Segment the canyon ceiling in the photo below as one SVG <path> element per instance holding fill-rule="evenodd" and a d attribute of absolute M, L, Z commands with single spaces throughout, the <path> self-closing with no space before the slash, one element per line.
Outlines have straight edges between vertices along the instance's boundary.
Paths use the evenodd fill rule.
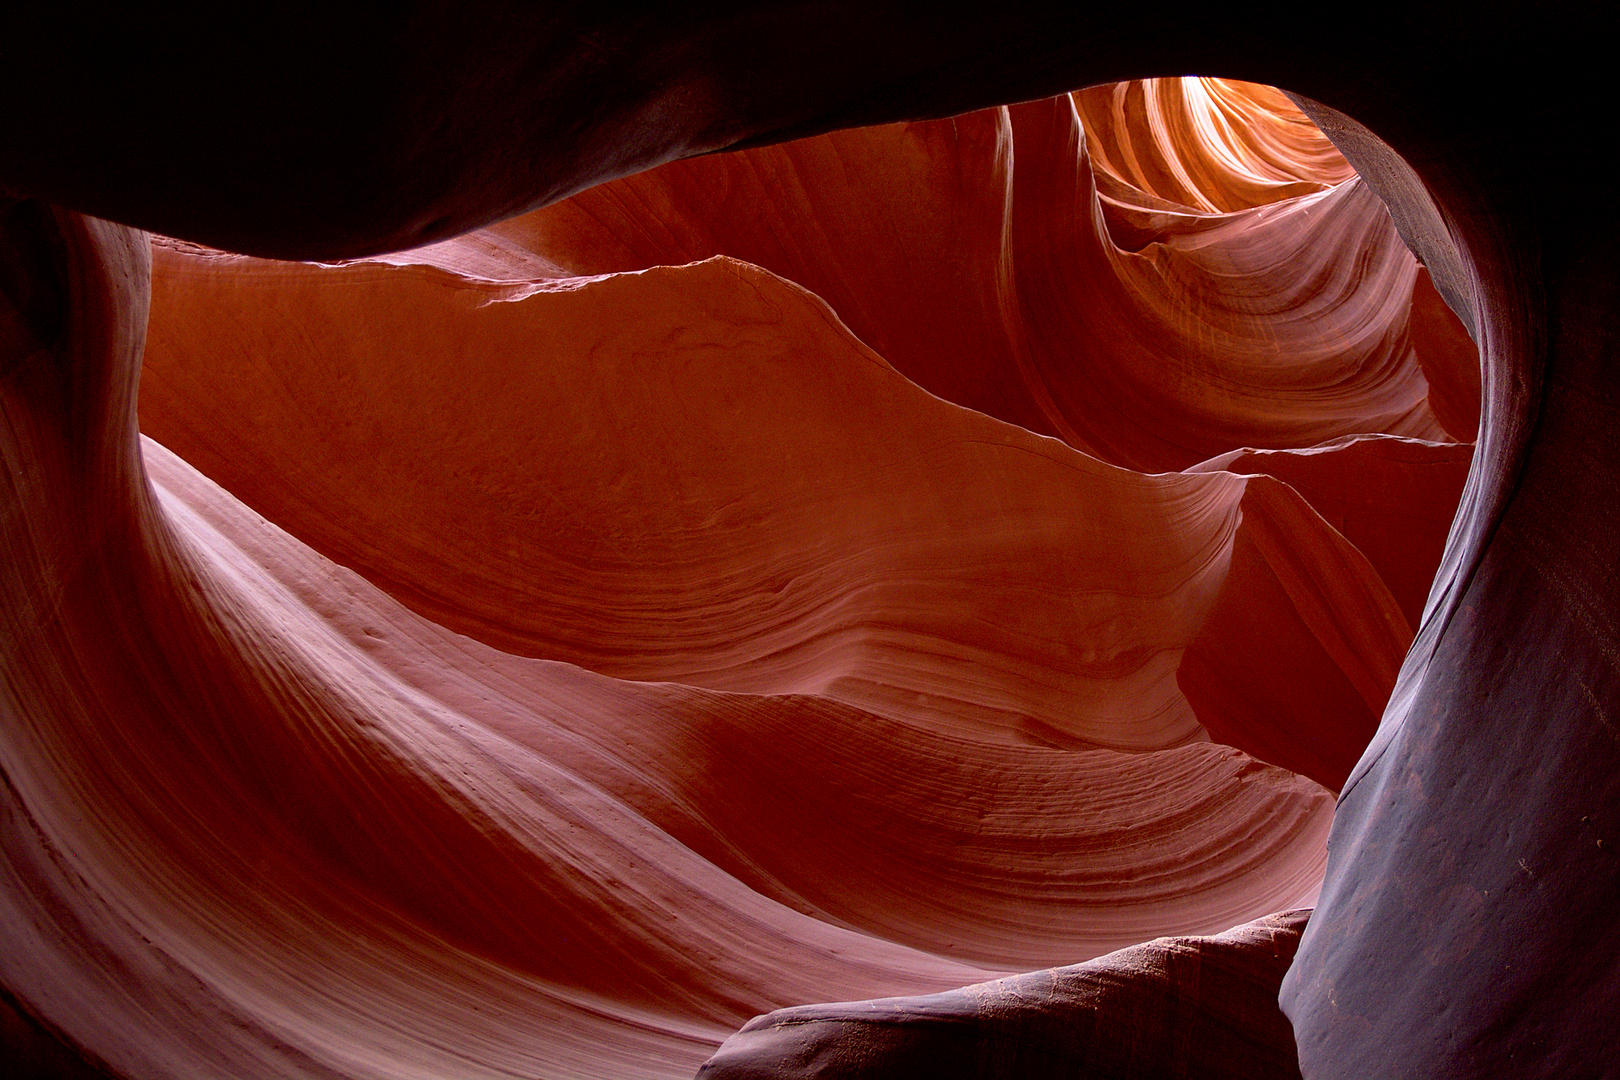
<path fill-rule="evenodd" d="M 971 11 L 901 3 L 474 5 L 17 14 L 0 45 L 0 591 L 0 1043 L 23 1076 L 976 1076 L 1618 1076 L 1620 679 L 1615 227 L 1602 200 L 1612 17 L 1423 5 Z"/>

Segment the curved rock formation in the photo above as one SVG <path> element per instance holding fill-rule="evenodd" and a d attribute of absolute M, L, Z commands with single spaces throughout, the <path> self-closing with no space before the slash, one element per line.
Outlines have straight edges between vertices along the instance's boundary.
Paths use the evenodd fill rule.
<path fill-rule="evenodd" d="M 1226 214 L 1207 214 L 1208 199 L 1236 189 L 1255 202 L 1250 174 L 1209 167 L 1199 173 L 1210 194 L 1185 207 L 1093 169 L 1075 105 L 1065 97 L 944 120 L 851 131 L 728 155 L 692 159 L 607 184 L 485 231 L 580 275 L 623 272 L 726 254 L 767 268 L 821 295 L 854 332 L 909 378 L 937 395 L 1071 444 L 1115 464 L 1147 471 L 1180 469 L 1239 446 L 1297 447 L 1368 431 L 1444 440 L 1448 435 L 1427 404 L 1426 368 L 1478 367 L 1475 356 L 1435 346 L 1426 365 L 1408 328 L 1417 265 L 1389 227 L 1385 210 L 1343 164 L 1323 164 L 1320 135 L 1304 160 L 1338 184 L 1295 185 L 1268 192 L 1272 201 Z M 1183 159 L 1226 164 L 1226 159 L 1191 142 Z M 1270 128 L 1311 126 L 1290 108 Z M 1104 116 L 1102 134 L 1146 118 Z M 1435 339 L 1455 320 L 1431 308 Z M 1127 207 L 1138 212 L 1128 226 L 1117 220 Z M 1241 88 L 1217 83 L 1233 99 Z"/>
<path fill-rule="evenodd" d="M 475 1073 L 666 1075 L 688 1068 L 760 1003 L 952 984 L 1140 938 L 1156 924 L 1217 926 L 1312 891 L 1329 804 L 1318 787 L 1203 743 L 1148 755 L 1014 750 L 939 736 L 818 697 L 723 694 L 667 683 L 629 683 L 491 650 L 409 613 L 243 507 L 154 442 L 139 456 L 130 419 L 146 257 L 139 234 L 20 204 L 7 216 L 13 250 L 61 288 L 22 305 L 7 413 L 41 418 L 16 434 L 25 530 L 13 533 L 13 688 L 60 686 L 69 663 L 92 696 L 18 703 L 5 760 L 14 803 L 12 924 L 38 928 L 5 962 L 10 985 L 54 988 L 43 1015 L 120 1072 L 170 1074 L 223 1068 L 266 1075 L 388 1075 L 406 1069 Z M 95 374 L 102 388 L 70 413 L 61 382 Z M 50 518 L 96 506 L 94 533 Z M 1217 475 L 1179 483 L 1218 490 L 1242 485 Z M 66 576 L 32 567 L 95 565 Z M 857 351 L 859 368 L 888 371 Z"/>
<path fill-rule="evenodd" d="M 924 367 L 887 366 L 790 284 L 725 261 L 581 284 L 560 253 L 495 232 L 418 259 L 457 262 L 457 274 L 386 266 L 297 271 L 298 279 L 450 282 L 468 313 L 413 300 L 392 311 L 440 365 L 481 359 L 432 342 L 434 321 L 501 343 L 501 321 L 726 270 L 794 322 L 823 323 L 823 394 L 858 373 L 895 387 L 878 418 L 950 414 L 949 438 L 996 432 L 994 446 L 1130 489 L 1146 516 L 1177 519 L 1198 605 L 1187 637 L 1147 635 L 1154 657 L 1181 652 L 1175 692 L 1205 731 L 1310 770 L 1334 786 L 1406 637 L 1422 574 L 1352 498 L 1303 491 L 1341 469 L 1375 480 L 1423 461 L 1457 473 L 1443 438 L 1470 430 L 1466 350 L 1434 301 L 1442 295 L 1483 346 L 1480 459 L 1377 734 L 1342 789 L 1322 900 L 1281 988 L 1305 1075 L 1599 1074 L 1616 1068 L 1606 1017 L 1620 965 L 1602 943 L 1613 888 L 1614 523 L 1612 223 L 1563 221 L 1592 172 L 1601 26 L 1481 12 L 1466 25 L 1417 9 L 1351 26 L 1335 14 L 1158 10 L 1150 33 L 1122 13 L 1019 11 L 952 19 L 889 5 L 664 12 L 468 5 L 307 29 L 296 13 L 269 14 L 248 38 L 212 19 L 68 34 L 57 13 L 25 17 L 0 93 L 35 105 L 4 113 L 4 597 L 4 981 L 24 1011 L 115 1072 L 137 1075 L 667 1075 L 694 1064 L 749 1013 L 791 1001 L 934 992 L 1040 962 L 1080 931 L 1071 900 L 1098 898 L 1093 926 L 1136 935 L 1137 888 L 1109 889 L 1103 836 L 1151 824 L 1148 850 L 1194 860 L 1161 895 L 1168 921 L 1237 920 L 1239 905 L 1286 906 L 1314 867 L 1327 796 L 1286 772 L 1170 729 L 1167 748 L 1059 749 L 1006 724 L 1005 687 L 952 678 L 935 609 L 891 598 L 856 613 L 858 680 L 750 691 L 620 677 L 459 637 L 442 622 L 583 651 L 608 640 L 575 617 L 491 604 L 501 544 L 446 546 L 454 519 L 393 520 L 355 457 L 387 448 L 418 397 L 397 383 L 377 417 L 334 410 L 331 449 L 277 446 L 283 414 L 207 416 L 204 379 L 177 381 L 170 415 L 206 443 L 240 420 L 244 461 L 352 465 L 344 488 L 391 552 L 366 568 L 429 620 L 261 518 L 134 431 L 147 258 L 140 234 L 8 195 L 26 194 L 258 253 L 342 258 L 445 235 L 672 156 L 870 120 L 942 115 L 1154 70 L 1220 70 L 1285 84 L 1358 169 L 1362 180 L 1191 221 L 1161 182 L 1114 161 L 1107 212 L 1089 182 L 1071 97 L 1015 107 L 997 122 L 993 168 L 1012 147 L 1010 247 L 993 314 L 962 304 L 965 325 L 1004 330 L 1033 419 L 938 408 Z M 884 471 L 859 473 L 867 488 L 819 498 L 806 471 L 778 470 L 804 512 L 921 495 L 881 428 Z M 1280 627 L 1303 695 L 1241 684 L 1245 609 Z M 1264 268 L 1306 227 L 1366 241 L 1364 266 L 1305 274 Z M 1269 314 L 1328 312 L 1344 355 L 1314 355 L 1308 326 L 1280 315 L 1277 334 L 1309 359 L 1300 387 L 1256 354 Z M 546 494 L 529 473 L 473 474 L 473 534 Z M 392 321 L 308 330 L 333 301 L 297 287 L 277 318 L 313 343 L 369 339 Z M 728 529 L 733 564 L 782 603 L 789 652 L 814 639 L 814 619 Z M 1003 624 L 1024 615 L 1059 637 L 1066 613 L 1000 599 L 986 654 L 1018 658 Z M 466 438 L 500 445 L 506 384 L 461 407 Z M 331 555 L 348 542 L 325 491 L 312 514 L 280 513 Z M 707 341 L 783 349 L 682 317 L 655 355 Z M 232 325 L 204 309 L 197 332 L 222 346 L 264 330 L 262 299 Z M 475 571 L 408 597 L 410 560 L 445 556 Z M 645 601 L 667 637 L 716 597 L 685 585 L 676 605 Z M 890 563 L 941 596 L 968 566 L 936 558 Z M 196 93 L 185 57 L 242 57 L 217 94 Z M 888 527 L 835 533 L 846 549 L 917 555 Z M 1321 692 L 1353 706 L 1340 720 L 1267 715 Z M 986 578 L 1021 600 L 1044 571 L 1017 558 Z M 657 483 L 646 454 L 586 495 L 616 511 L 612 480 Z M 1376 192 L 1429 274 L 1404 261 L 1364 192 Z M 937 510 L 987 515 L 962 473 Z M 1054 352 L 1067 337 L 1110 361 L 1064 371 Z M 783 850 L 838 807 L 838 840 Z M 602 341 L 633 340 L 638 321 L 599 313 Z M 1175 344 L 1177 381 L 1153 378 L 1153 345 Z M 1172 491 L 1208 498 L 1205 513 L 1160 511 Z M 1098 322 L 1064 299 L 1079 286 L 1099 289 Z M 750 485 L 696 485 L 713 510 Z M 1203 298 L 1185 325 L 1163 317 L 1173 297 Z M 927 702 L 902 697 L 925 655 Z M 274 500 L 278 485 L 261 473 L 243 495 Z M 934 310 L 908 303 L 894 334 Z M 342 388 L 339 364 L 305 384 Z M 1238 174 L 1268 175 L 1254 147 Z M 1244 405 L 1287 398 L 1279 418 Z M 982 801 L 937 795 L 962 782 Z"/>
<path fill-rule="evenodd" d="M 787 1009 L 754 1020 L 732 1037 L 699 1073 L 701 1080 L 927 1075 L 939 1078 L 1013 1076 L 1039 1080 L 1076 1077 L 1298 1079 L 1293 1036 L 1275 1004 L 1276 990 L 1296 950 L 1308 912 L 1290 912 L 1255 921 L 1215 937 L 1158 939 L 1079 965 L 1027 974 L 937 995 Z"/>
<path fill-rule="evenodd" d="M 945 733 L 983 739 L 1143 749 L 1180 745 L 1201 727 L 1174 684 L 1182 653 L 1205 625 L 1236 545 L 1261 530 L 1329 586 L 1315 602 L 1328 623 L 1364 637 L 1326 663 L 1361 671 L 1362 723 L 1329 718 L 1326 731 L 1346 731 L 1347 752 L 1334 767 L 1305 770 L 1336 787 L 1365 742 L 1411 632 L 1375 571 L 1300 500 L 1224 476 L 1131 474 L 926 394 L 856 343 L 816 299 L 752 268 L 722 261 L 549 286 L 482 283 L 408 267 L 291 268 L 159 249 L 155 317 L 146 361 L 145 428 L 264 514 L 440 623 L 511 652 L 571 662 L 616 677 L 754 693 L 815 693 Z M 1261 601 L 1241 600 L 1233 617 L 1281 649 L 1293 582 Z M 1339 708 L 1312 671 L 1295 695 Z"/>
<path fill-rule="evenodd" d="M 110 831 L 151 865 L 119 868 L 131 933 L 210 957 L 237 1058 L 257 1071 L 387 1073 L 415 1062 L 453 1070 L 635 1072 L 638 1054 L 679 1073 L 698 1039 L 763 1006 L 876 986 L 910 988 L 1092 955 L 1168 930 L 1208 932 L 1313 895 L 1329 802 L 1319 787 L 1197 740 L 1216 737 L 1338 786 L 1364 741 L 1411 631 L 1376 569 L 1293 491 L 1252 469 L 1152 475 L 1130 472 L 926 393 L 854 339 L 820 299 L 763 270 L 727 259 L 584 278 L 557 276 L 565 255 L 505 230 L 374 264 L 294 267 L 159 243 L 141 399 L 144 427 L 266 516 L 432 620 L 410 615 L 243 508 L 156 443 L 144 455 L 157 498 L 132 528 L 146 600 L 101 606 L 96 629 L 139 624 L 145 665 L 165 670 L 165 699 L 119 715 L 119 745 L 141 745 L 145 768 L 114 789 L 139 808 L 147 788 L 185 792 L 190 836 L 78 787 L 70 804 L 96 824 L 55 824 L 56 844 L 77 850 Z M 105 1033 L 79 1037 L 120 1070 L 197 1068 L 186 1013 L 139 1021 L 93 988 L 80 988 Z M 451 995 L 502 1000 L 525 984 L 555 1003 L 526 1017 L 437 1014 L 409 1039 L 375 1029 L 356 1010 L 419 1014 Z M 351 985 L 343 1005 L 293 1023 L 248 1004 L 308 994 L 298 957 L 318 945 Z M 1211 672 L 1279 659 L 1290 677 L 1265 683 L 1284 705 L 1265 718 Z M 94 712 L 25 750 L 70 777 L 99 757 L 53 747 Z M 75 911 L 96 904 L 96 889 L 57 881 L 30 900 Z M 428 1048 L 474 1026 L 497 1056 Z M 214 698 L 234 719 L 222 744 L 217 719 L 175 703 Z M 688 959 L 694 938 L 728 960 L 717 969 Z M 912 157 L 869 161 L 873 188 Z M 35 823 L 53 820 L 37 791 L 19 793 Z M 1237 662 L 1199 660 L 1250 634 Z M 253 872 L 222 854 L 251 836 Z M 87 1018 L 59 1011 L 46 1019 L 79 1034 Z M 153 696 L 149 675 L 121 693 L 132 703 Z M 479 979 L 451 978 L 473 954 L 484 958 Z M 104 1031 L 121 1026 L 148 1035 L 139 1049 Z M 334 880 L 393 917 L 368 917 Z M 829 947 L 853 955 L 855 966 L 810 959 Z M 48 978 L 23 962 L 13 984 Z M 329 820 L 371 824 L 334 837 Z"/>

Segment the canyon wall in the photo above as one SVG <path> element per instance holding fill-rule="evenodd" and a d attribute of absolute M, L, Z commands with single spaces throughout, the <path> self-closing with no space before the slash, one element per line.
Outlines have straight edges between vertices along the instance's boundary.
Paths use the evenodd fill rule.
<path fill-rule="evenodd" d="M 989 1030 L 1035 1032 L 1080 1014 L 1194 1041 L 1150 1065 L 1104 1038 L 1046 1044 L 1052 1060 L 1187 1075 L 1236 1036 L 1307 1076 L 1607 1074 L 1617 1051 L 1601 1026 L 1620 966 L 1603 944 L 1612 889 L 1614 607 L 1609 224 L 1561 225 L 1589 161 L 1579 27 L 1418 17 L 1364 28 L 1168 12 L 1151 28 L 1117 15 L 933 18 L 901 8 L 720 9 L 708 16 L 424 11 L 303 41 L 296 17 L 272 18 L 250 48 L 223 25 L 148 26 L 69 50 L 45 14 L 21 22 L 39 47 L 5 79 L 12 100 L 38 64 L 126 79 L 123 95 L 68 93 L 5 120 L 4 435 L 6 1029 L 45 1075 L 687 1075 L 752 1015 L 818 1001 L 859 1002 L 751 1023 L 708 1070 L 897 1069 Z M 1120 77 L 1180 69 L 1267 78 L 1300 96 L 1192 80 L 1065 92 Z M 883 1067 L 871 1009 L 922 1019 L 923 1040 Z M 185 43 L 237 68 L 202 95 L 167 57 Z M 1231 994 L 1189 992 L 1203 964 Z M 333 62 L 319 98 L 298 81 Z"/>

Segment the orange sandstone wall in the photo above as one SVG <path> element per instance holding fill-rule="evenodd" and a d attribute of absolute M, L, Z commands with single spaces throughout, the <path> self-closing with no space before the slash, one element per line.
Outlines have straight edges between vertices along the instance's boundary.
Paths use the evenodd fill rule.
<path fill-rule="evenodd" d="M 918 78 L 914 101 L 855 85 L 820 106 L 792 73 L 708 80 L 747 19 L 682 38 L 621 94 L 582 67 L 505 64 L 530 38 L 468 51 L 489 73 L 452 101 L 409 74 L 397 100 L 335 64 L 331 115 L 372 118 L 360 143 L 308 141 L 335 171 L 274 196 L 273 155 L 218 158 L 183 184 L 98 188 L 100 145 L 8 119 L 0 385 L 5 422 L 4 949 L 0 977 L 29 1017 L 118 1075 L 683 1075 L 751 1014 L 804 1001 L 947 994 L 806 1013 L 829 1036 L 779 1041 L 796 1014 L 751 1023 L 709 1070 L 766 1069 L 880 1047 L 849 1018 L 887 1010 L 1028 1034 L 1082 1015 L 1142 1032 L 1249 1039 L 1279 1076 L 1295 1062 L 1269 1001 L 1279 978 L 1308 1076 L 1488 1066 L 1494 1047 L 1541 1046 L 1548 1073 L 1613 1058 L 1566 1027 L 1604 1003 L 1605 956 L 1558 907 L 1605 885 L 1602 726 L 1613 654 L 1603 427 L 1571 423 L 1605 398 L 1604 275 L 1524 208 L 1559 172 L 1500 164 L 1442 88 L 1406 96 L 1348 79 L 1357 37 L 1326 38 L 1319 70 L 1273 60 L 1280 79 L 1366 116 L 1413 164 L 1331 109 L 1304 102 L 1364 169 L 1354 180 L 1275 94 L 1192 81 L 1076 96 L 676 163 L 427 250 L 362 263 L 282 266 L 166 242 L 9 193 L 28 193 L 264 253 L 343 257 L 443 235 L 672 156 L 803 130 L 1033 97 L 1106 75 L 1117 26 L 1098 15 L 1094 45 L 1012 50 L 1036 77 Z M 397 121 L 477 107 L 507 159 L 485 186 L 463 183 L 454 125 Z M 1486 347 L 1482 457 L 1432 592 L 1426 588 L 1468 460 L 1480 383 L 1445 295 Z M 663 16 L 603 38 L 565 32 L 561 57 L 634 56 L 675 24 Z M 1207 935 L 1313 897 L 1341 785 L 1325 898 L 1298 948 L 1298 914 Z M 560 114 L 572 124 L 545 162 L 509 149 Z M 969 26 L 937 53 L 962 57 L 1003 40 Z M 120 110 L 152 93 L 141 81 L 103 105 L 117 152 Z M 1098 960 L 956 994 L 950 988 L 1097 955 Z M 1204 54 L 1195 19 L 1164 64 Z M 1451 1028 L 1432 1021 L 1439 987 L 1460 1001 Z M 1233 993 L 1191 992 L 1204 963 Z M 1167 1076 L 1201 1061 L 1165 1041 Z M 1561 1008 L 1498 1024 L 1531 998 Z M 151 145 L 189 132 L 182 107 Z M 1429 270 L 1407 255 L 1375 190 Z M 190 152 L 153 154 L 184 177 Z"/>

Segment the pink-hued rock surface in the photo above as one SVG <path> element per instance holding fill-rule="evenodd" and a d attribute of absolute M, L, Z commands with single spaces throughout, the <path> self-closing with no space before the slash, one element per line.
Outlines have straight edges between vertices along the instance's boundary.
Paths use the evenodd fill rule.
<path fill-rule="evenodd" d="M 1612 1075 L 1613 936 L 1614 668 L 1613 225 L 1567 218 L 1590 174 L 1592 26 L 1482 13 L 1468 22 L 1204 12 L 927 14 L 892 5 L 606 12 L 487 3 L 349 19 L 268 12 L 247 37 L 216 19 L 111 19 L 89 36 L 43 12 L 20 17 L 0 122 L 0 773 L 0 1029 L 25 1076 L 641 1076 L 762 1075 L 904 1076 L 925 1060 L 1007 1077 L 1079 1062 L 1102 1075 L 1216 1075 L 1250 1053 L 1260 1075 Z M 1297 96 L 1215 79 L 1095 86 L 1166 69 L 1264 76 Z"/>

